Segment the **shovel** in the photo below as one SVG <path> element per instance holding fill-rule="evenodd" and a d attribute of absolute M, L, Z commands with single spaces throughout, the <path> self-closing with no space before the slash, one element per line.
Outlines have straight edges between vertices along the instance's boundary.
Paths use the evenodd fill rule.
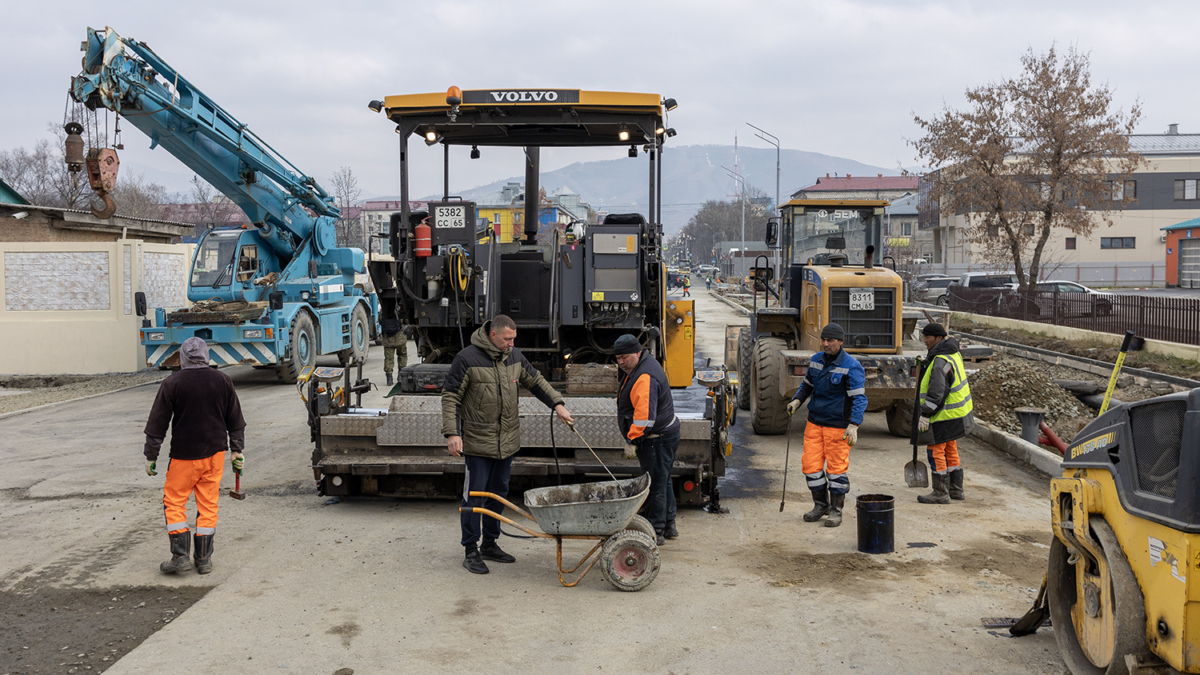
<path fill-rule="evenodd" d="M 918 447 L 915 439 L 919 433 L 917 429 L 919 416 L 919 388 L 918 390 L 917 399 L 914 403 L 914 412 L 912 421 L 913 453 L 913 460 L 904 466 L 905 480 L 909 488 L 924 488 L 929 486 L 928 470 L 925 464 L 918 460 Z"/>
<path fill-rule="evenodd" d="M 1049 615 L 1049 608 L 1046 599 L 1046 578 L 1044 577 L 1040 590 L 1032 608 L 1028 612 L 1009 628 L 1009 633 L 1015 637 L 1021 637 L 1035 633 L 1043 624 Z"/>

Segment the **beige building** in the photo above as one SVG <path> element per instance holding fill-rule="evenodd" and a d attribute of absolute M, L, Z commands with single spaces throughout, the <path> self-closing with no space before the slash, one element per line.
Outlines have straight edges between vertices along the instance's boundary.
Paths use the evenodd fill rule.
<path fill-rule="evenodd" d="M 1142 154 L 1148 163 L 1133 174 L 1132 180 L 1112 183 L 1114 200 L 1131 195 L 1136 201 L 1108 214 L 1113 226 L 1099 225 L 1089 237 L 1080 237 L 1065 231 L 1053 231 L 1045 249 L 1044 279 L 1065 279 L 1098 286 L 1162 286 L 1165 282 L 1166 237 L 1161 228 L 1200 216 L 1200 134 L 1179 134 L 1174 124 L 1166 134 L 1134 134 L 1130 138 L 1132 148 Z M 982 269 L 982 261 L 973 256 L 970 243 L 965 235 L 966 214 L 945 214 L 928 205 L 922 208 L 920 229 L 933 233 L 934 269 L 955 275 L 970 269 Z"/>
<path fill-rule="evenodd" d="M 170 242 L 193 231 L 192 225 L 115 216 L 106 220 L 95 219 L 89 212 L 0 202 L 0 340 L 0 374 L 87 374 L 136 371 L 144 367 L 145 354 L 139 343 L 140 317 L 136 316 L 135 293 L 145 292 L 149 308 L 185 306 L 188 273 L 193 246 Z"/>

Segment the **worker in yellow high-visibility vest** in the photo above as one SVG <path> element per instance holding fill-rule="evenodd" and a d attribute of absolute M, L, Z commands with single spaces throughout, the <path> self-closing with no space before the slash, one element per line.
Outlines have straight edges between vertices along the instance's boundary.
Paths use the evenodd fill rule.
<path fill-rule="evenodd" d="M 963 473 L 956 441 L 968 434 L 974 425 L 973 406 L 965 368 L 957 340 L 949 337 L 941 324 L 929 322 L 921 332 L 928 351 L 920 376 L 919 422 L 914 432 L 915 443 L 927 445 L 930 463 L 934 469 L 932 494 L 918 496 L 919 503 L 948 504 L 952 499 L 961 500 L 965 498 L 963 486 Z"/>

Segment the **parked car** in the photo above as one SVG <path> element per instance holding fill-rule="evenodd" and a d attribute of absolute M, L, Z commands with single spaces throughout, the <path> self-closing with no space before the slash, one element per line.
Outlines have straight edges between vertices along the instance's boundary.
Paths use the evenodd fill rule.
<path fill-rule="evenodd" d="M 705 275 L 711 274 L 716 272 L 717 268 L 715 265 L 701 265 L 696 268 L 696 271 L 698 274 Z"/>
<path fill-rule="evenodd" d="M 1016 288 L 1018 284 L 1018 279 L 1015 272 L 969 272 L 961 275 L 958 283 L 964 287 L 977 288 Z"/>
<path fill-rule="evenodd" d="M 1058 316 L 1062 317 L 1079 316 L 1109 316 L 1112 311 L 1112 302 L 1108 294 L 1097 291 L 1075 282 L 1065 281 L 1049 281 L 1036 284 L 1033 289 L 1045 293 L 1057 293 L 1057 296 L 1043 296 L 1039 304 L 1042 316 Z"/>
<path fill-rule="evenodd" d="M 946 276 L 919 281 L 915 289 L 914 301 L 922 302 L 944 306 L 948 305 L 948 288 L 953 284 L 957 283 L 957 279 Z"/>

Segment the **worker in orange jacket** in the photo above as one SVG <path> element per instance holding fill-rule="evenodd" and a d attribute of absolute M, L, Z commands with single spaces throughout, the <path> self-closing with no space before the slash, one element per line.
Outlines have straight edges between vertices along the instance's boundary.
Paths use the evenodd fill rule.
<path fill-rule="evenodd" d="M 632 459 L 635 455 L 643 472 L 650 475 L 650 492 L 644 505 L 645 516 L 655 530 L 658 545 L 663 545 L 665 540 L 679 537 L 676 522 L 676 502 L 672 482 L 671 473 L 680 439 L 680 422 L 675 414 L 669 382 L 661 365 L 633 334 L 619 336 L 614 345 L 614 357 L 621 372 L 617 400 L 618 425 L 627 445 L 626 457 Z"/>
<path fill-rule="evenodd" d="M 194 492 L 197 511 L 195 542 L 195 567 L 201 575 L 212 571 L 213 542 L 218 516 L 218 500 L 225 451 L 232 448 L 232 467 L 240 474 L 243 468 L 244 430 L 246 426 L 234 386 L 228 375 L 209 367 L 209 349 L 202 338 L 193 337 L 185 340 L 180 349 L 181 369 L 166 378 L 160 386 L 144 430 L 146 439 L 144 451 L 147 475 L 156 476 L 156 461 L 169 426 L 172 434 L 169 463 L 163 492 L 163 506 L 172 559 L 160 565 L 160 572 L 172 574 L 192 569 L 193 564 L 189 557 L 190 534 L 187 515 L 187 501 Z"/>

